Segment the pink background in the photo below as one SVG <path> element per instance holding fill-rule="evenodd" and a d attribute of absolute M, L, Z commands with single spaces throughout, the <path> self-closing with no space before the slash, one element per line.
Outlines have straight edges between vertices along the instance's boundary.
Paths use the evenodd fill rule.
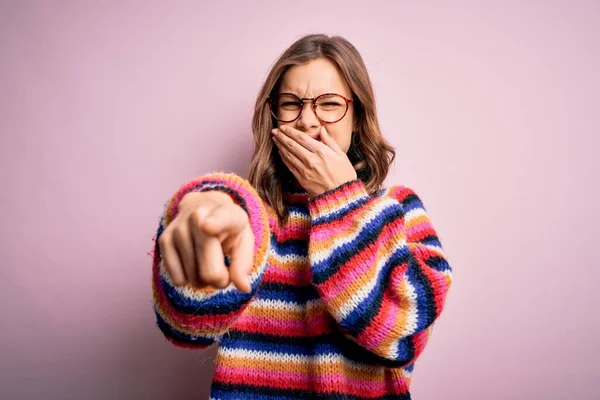
<path fill-rule="evenodd" d="M 165 342 L 155 325 L 151 306 L 149 250 L 163 205 L 180 183 L 199 174 L 219 170 L 246 174 L 251 148 L 249 124 L 254 98 L 271 63 L 294 39 L 308 32 L 339 33 L 353 42 L 362 53 L 372 74 L 384 133 L 399 151 L 390 182 L 408 184 L 423 197 L 454 266 L 455 281 L 444 314 L 415 370 L 412 389 L 415 399 L 594 399 L 600 396 L 598 364 L 600 327 L 598 308 L 599 169 L 600 5 L 595 1 L 375 2 L 236 2 L 78 2 L 42 1 L 3 1 L 0 10 L 0 85 L 1 263 L 0 399 L 205 399 L 212 373 L 211 354 L 180 350 Z"/>

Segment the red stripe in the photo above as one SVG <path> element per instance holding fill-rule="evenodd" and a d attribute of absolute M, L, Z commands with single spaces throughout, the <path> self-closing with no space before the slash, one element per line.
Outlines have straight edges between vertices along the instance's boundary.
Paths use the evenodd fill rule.
<path fill-rule="evenodd" d="M 396 393 L 390 393 L 389 388 L 386 388 L 386 382 L 382 382 L 377 384 L 362 380 L 353 380 L 349 377 L 326 374 L 321 381 L 318 380 L 310 374 L 306 374 L 302 375 L 276 371 L 252 369 L 249 364 L 248 368 L 236 368 L 219 365 L 216 368 L 213 380 L 225 384 L 232 384 L 258 388 L 262 387 L 269 388 L 297 390 L 310 390 L 322 394 L 330 392 L 333 390 L 337 393 L 352 396 L 357 396 L 374 399 L 389 394 L 398 394 Z"/>

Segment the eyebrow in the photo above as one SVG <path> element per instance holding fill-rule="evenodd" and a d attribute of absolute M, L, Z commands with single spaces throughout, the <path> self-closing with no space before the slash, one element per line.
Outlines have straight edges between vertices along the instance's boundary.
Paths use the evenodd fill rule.
<path fill-rule="evenodd" d="M 342 93 L 344 92 L 342 91 L 328 90 L 330 91 L 324 91 L 318 94 L 314 95 L 315 98 L 323 94 L 329 94 L 327 93 L 335 94 L 339 94 L 344 96 L 349 97 L 348 95 Z M 303 96 L 299 94 L 295 91 L 291 90 L 281 90 L 281 88 L 278 92 L 278 94 L 285 93 L 290 93 L 295 95 L 300 98 L 303 98 Z"/>

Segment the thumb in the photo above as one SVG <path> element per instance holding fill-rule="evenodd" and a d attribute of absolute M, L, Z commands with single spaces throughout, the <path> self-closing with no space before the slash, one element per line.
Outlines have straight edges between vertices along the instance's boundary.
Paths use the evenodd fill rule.
<path fill-rule="evenodd" d="M 328 133 L 325 127 L 326 126 L 322 126 L 320 130 L 320 137 L 322 142 L 333 150 L 338 153 L 342 151 L 338 144 L 337 143 Z"/>

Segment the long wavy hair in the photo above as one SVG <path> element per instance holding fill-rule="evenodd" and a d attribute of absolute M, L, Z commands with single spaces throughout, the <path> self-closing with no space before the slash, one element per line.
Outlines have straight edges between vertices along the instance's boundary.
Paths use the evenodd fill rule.
<path fill-rule="evenodd" d="M 347 40 L 339 36 L 329 36 L 322 34 L 311 34 L 300 38 L 281 54 L 272 67 L 257 97 L 252 122 L 252 127 L 255 147 L 249 169 L 249 181 L 263 200 L 274 210 L 280 221 L 287 221 L 289 210 L 282 197 L 288 185 L 294 181 L 294 177 L 285 165 L 271 139 L 271 130 L 278 125 L 270 112 L 267 98 L 277 95 L 283 75 L 293 66 L 303 64 L 315 59 L 324 58 L 334 63 L 348 84 L 352 92 L 355 122 L 351 143 L 347 154 L 357 173 L 358 178 L 362 180 L 368 192 L 372 195 L 380 189 L 396 156 L 395 150 L 382 136 L 377 116 L 374 92 L 370 78 L 363 60 L 357 49 Z"/>

